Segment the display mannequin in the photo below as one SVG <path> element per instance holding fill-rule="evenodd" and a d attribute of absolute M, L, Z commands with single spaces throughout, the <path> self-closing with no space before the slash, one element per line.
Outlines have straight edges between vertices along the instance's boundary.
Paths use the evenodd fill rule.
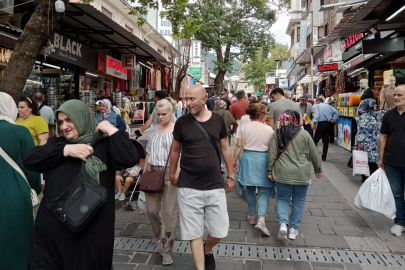
<path fill-rule="evenodd" d="M 388 80 L 388 85 L 387 87 L 383 87 L 381 91 L 380 92 L 380 109 L 386 109 L 395 107 L 394 92 L 395 88 L 396 88 L 395 84 L 396 82 L 396 78 L 392 76 L 390 76 Z"/>
<path fill-rule="evenodd" d="M 360 80 L 360 86 L 362 93 L 361 100 L 367 99 L 370 98 L 374 99 L 374 95 L 372 90 L 373 89 L 369 88 L 368 81 L 367 79 L 364 79 Z"/>
<path fill-rule="evenodd" d="M 298 85 L 296 92 L 297 92 L 296 95 L 298 96 L 302 96 L 303 94 L 303 89 L 301 85 Z"/>

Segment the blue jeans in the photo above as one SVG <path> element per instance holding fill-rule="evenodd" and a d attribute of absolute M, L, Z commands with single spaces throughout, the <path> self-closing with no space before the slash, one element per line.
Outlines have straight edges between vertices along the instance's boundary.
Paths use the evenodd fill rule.
<path fill-rule="evenodd" d="M 394 224 L 405 227 L 405 206 L 404 195 L 405 173 L 405 167 L 400 167 L 389 165 L 384 165 L 386 174 L 390 184 L 394 197 L 396 209 L 396 216 L 394 220 Z"/>
<path fill-rule="evenodd" d="M 250 214 L 256 214 L 257 205 L 258 203 L 258 217 L 266 217 L 267 215 L 267 210 L 269 205 L 270 193 L 270 188 L 268 187 L 258 187 L 259 199 L 257 204 L 256 193 L 256 186 L 246 186 L 246 197 L 248 204 Z"/>
<path fill-rule="evenodd" d="M 308 187 L 308 185 L 291 185 L 278 182 L 275 182 L 277 190 L 277 209 L 278 223 L 280 224 L 284 223 L 293 228 L 296 229 L 299 227 L 302 217 L 304 209 Z M 290 219 L 288 217 L 291 198 L 292 198 L 292 203 Z"/>

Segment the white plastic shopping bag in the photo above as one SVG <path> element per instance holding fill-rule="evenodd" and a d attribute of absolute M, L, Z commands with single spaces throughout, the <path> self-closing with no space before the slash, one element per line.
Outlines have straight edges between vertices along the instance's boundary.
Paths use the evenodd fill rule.
<path fill-rule="evenodd" d="M 395 217 L 396 210 L 394 198 L 389 182 L 384 170 L 380 168 L 367 179 L 360 188 L 355 198 L 354 204 L 360 209 L 372 210 L 383 214 L 389 218 L 394 219 Z"/>
<path fill-rule="evenodd" d="M 137 203 L 139 208 L 143 211 L 146 212 L 146 200 L 145 193 L 142 191 L 141 191 L 138 198 L 138 203 Z"/>
<path fill-rule="evenodd" d="M 369 176 L 370 174 L 370 172 L 368 164 L 368 153 L 364 151 L 361 151 L 353 150 L 353 177 L 356 173 L 357 174 Z"/>

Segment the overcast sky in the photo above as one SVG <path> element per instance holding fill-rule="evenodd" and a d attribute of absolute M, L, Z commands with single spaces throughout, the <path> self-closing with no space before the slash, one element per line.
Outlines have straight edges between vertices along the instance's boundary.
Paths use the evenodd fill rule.
<path fill-rule="evenodd" d="M 280 13 L 280 14 L 277 19 L 277 22 L 271 27 L 271 31 L 275 37 L 275 38 L 277 42 L 290 45 L 290 36 L 286 34 L 286 31 L 290 17 L 290 15 L 286 13 Z"/>

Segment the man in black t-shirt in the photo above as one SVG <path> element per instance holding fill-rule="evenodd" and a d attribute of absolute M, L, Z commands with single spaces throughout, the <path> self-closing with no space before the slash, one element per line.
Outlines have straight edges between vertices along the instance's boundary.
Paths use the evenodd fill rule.
<path fill-rule="evenodd" d="M 404 194 L 405 172 L 405 160 L 404 156 L 405 150 L 405 86 L 399 86 L 394 90 L 395 108 L 386 112 L 382 120 L 381 133 L 379 140 L 379 168 L 385 168 L 386 174 L 390 184 L 394 197 L 396 209 L 396 216 L 394 220 L 394 226 L 390 229 L 390 233 L 396 236 L 400 236 L 403 231 L 405 231 L 405 207 Z"/>
<path fill-rule="evenodd" d="M 222 92 L 221 99 L 222 100 L 226 102 L 227 106 L 226 110 L 230 111 L 229 110 L 229 107 L 232 105 L 228 97 L 228 93 L 229 92 L 226 91 Z"/>
<path fill-rule="evenodd" d="M 178 200 L 179 204 L 180 222 L 182 240 L 190 240 L 193 256 L 197 269 L 215 270 L 216 267 L 212 249 L 218 242 L 228 234 L 229 222 L 225 191 L 231 191 L 235 183 L 232 161 L 231 151 L 229 146 L 227 129 L 222 116 L 211 112 L 205 108 L 206 96 L 204 87 L 195 84 L 186 90 L 186 103 L 191 113 L 178 118 L 173 131 L 174 136 L 170 159 L 170 180 L 172 184 L 179 187 L 179 195 Z M 228 170 L 228 175 L 225 185 L 221 173 L 219 152 L 221 152 Z M 208 134 L 213 142 L 212 145 L 199 129 L 196 123 L 200 125 Z M 209 233 L 207 243 L 203 244 L 204 223 Z M 175 174 L 181 152 L 182 157 L 180 164 L 181 170 L 179 176 Z"/>

